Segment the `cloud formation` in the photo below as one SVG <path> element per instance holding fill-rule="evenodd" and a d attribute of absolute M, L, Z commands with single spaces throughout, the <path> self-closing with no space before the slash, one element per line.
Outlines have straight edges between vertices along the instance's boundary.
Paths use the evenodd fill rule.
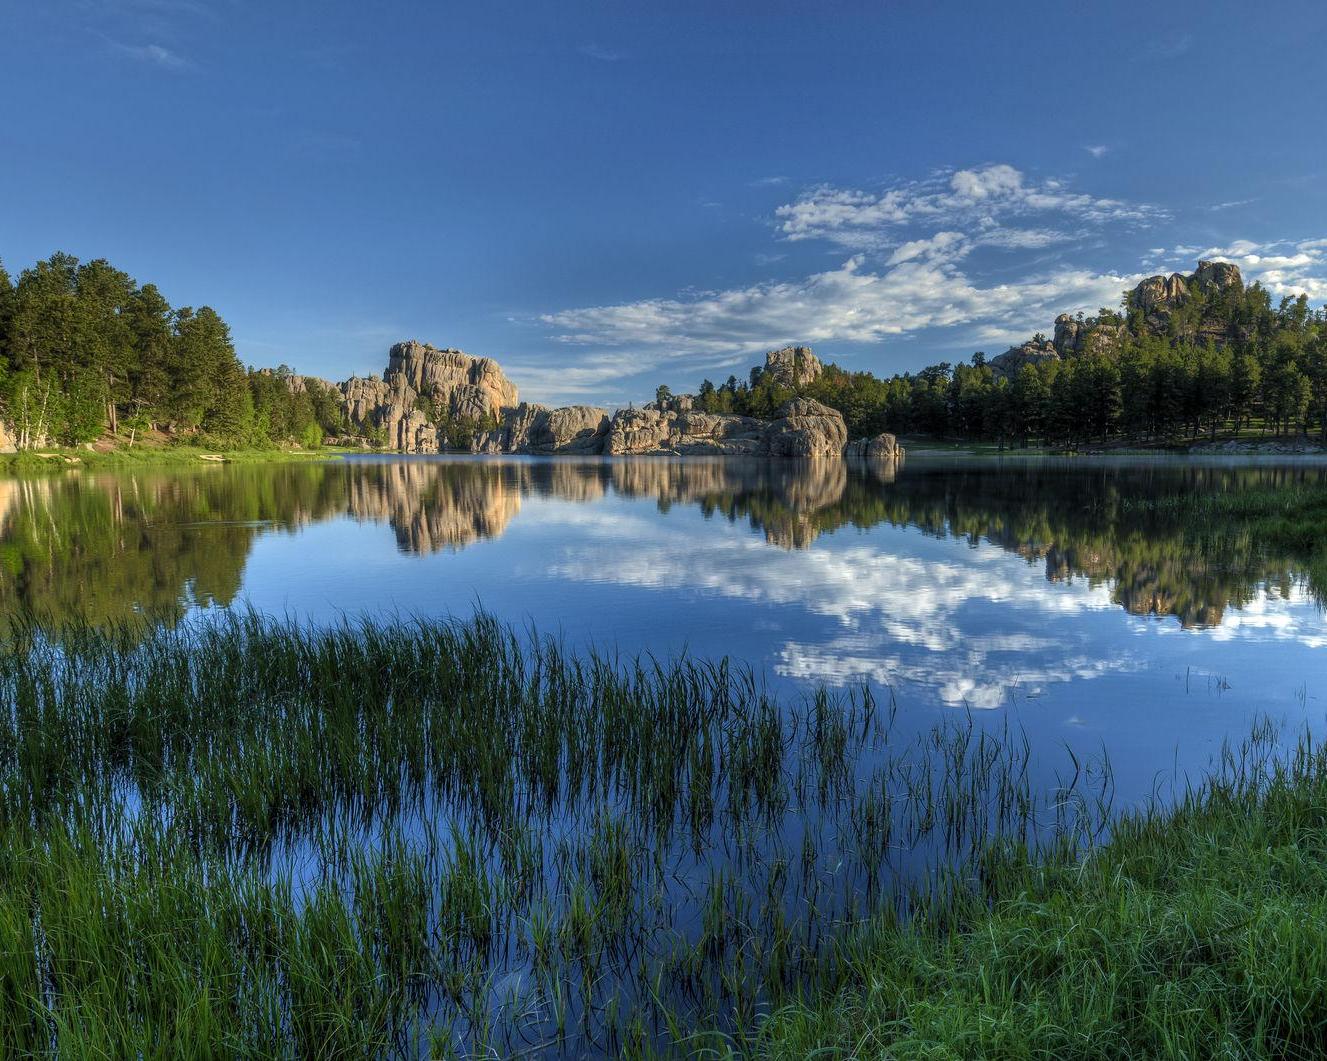
<path fill-rule="evenodd" d="M 1051 214 L 1089 225 L 1110 222 L 1150 223 L 1169 216 L 1159 207 L 1094 196 L 1071 190 L 1065 182 L 1055 179 L 1029 180 L 1021 171 L 1007 164 L 993 164 L 973 169 L 961 169 L 940 177 L 894 187 L 879 193 L 821 185 L 775 211 L 780 233 L 789 240 L 827 240 L 856 250 L 888 245 L 898 227 L 914 224 L 942 222 L 952 227 L 959 224 L 995 226 L 1001 218 Z"/>
<path fill-rule="evenodd" d="M 118 53 L 136 61 L 159 67 L 167 70 L 178 71 L 188 68 L 191 64 L 185 57 L 158 44 L 133 45 L 110 40 L 111 47 Z"/>
<path fill-rule="evenodd" d="M 592 42 L 580 46 L 578 50 L 582 56 L 601 62 L 614 63 L 626 59 L 626 53 L 604 47 Z"/>
<path fill-rule="evenodd" d="M 945 343 L 975 349 L 1009 345 L 1047 327 L 1057 314 L 1118 305 L 1122 293 L 1150 273 L 1192 266 L 1198 258 L 1220 258 L 1238 263 L 1249 281 L 1260 281 L 1276 296 L 1305 293 L 1317 304 L 1327 300 L 1327 243 L 1316 241 L 1261 243 L 1243 240 L 1219 247 L 1153 247 L 1135 271 L 1094 268 L 1071 262 L 1064 248 L 1102 240 L 1110 226 L 1142 231 L 1171 219 L 1164 207 L 1090 194 L 1056 178 L 1033 179 L 1007 163 L 954 170 L 873 192 L 819 185 L 775 209 L 773 220 L 780 244 L 789 251 L 815 240 L 845 255 L 837 263 L 806 275 L 618 303 L 565 308 L 538 318 L 556 342 L 586 348 L 574 369 L 551 371 L 533 364 L 523 378 L 540 394 L 595 396 L 608 383 L 669 366 L 693 373 L 743 364 L 767 350 L 790 343 L 871 345 L 911 337 L 929 329 L 955 329 Z M 1016 274 L 994 252 L 1022 255 Z M 779 260 L 769 255 L 756 257 L 761 265 Z"/>
<path fill-rule="evenodd" d="M 1146 224 L 1166 216 L 1160 208 L 1077 192 L 1058 179 L 1032 180 L 1011 165 L 993 164 L 902 184 L 879 193 L 819 186 L 774 211 L 779 236 L 788 243 L 818 240 L 852 252 L 841 264 L 803 277 L 608 305 L 576 307 L 545 314 L 539 319 L 557 341 L 602 351 L 547 379 L 556 393 L 585 394 L 625 373 L 647 371 L 666 361 L 717 367 L 735 364 L 780 344 L 842 342 L 870 344 L 932 328 L 970 327 L 964 339 L 985 344 L 1024 338 L 1058 313 L 1117 304 L 1122 289 L 1140 278 L 1061 265 L 1033 267 L 1021 279 L 984 283 L 972 276 L 965 263 L 980 248 L 1032 252 L 1081 239 L 1084 232 L 1108 223 Z"/>
<path fill-rule="evenodd" d="M 1327 302 L 1327 237 L 1294 241 L 1286 240 L 1263 242 L 1241 239 L 1222 246 L 1200 247 L 1182 246 L 1174 248 L 1173 256 L 1191 259 L 1201 258 L 1233 262 L 1239 266 L 1246 283 L 1259 282 L 1276 298 L 1306 296 L 1315 307 Z"/>

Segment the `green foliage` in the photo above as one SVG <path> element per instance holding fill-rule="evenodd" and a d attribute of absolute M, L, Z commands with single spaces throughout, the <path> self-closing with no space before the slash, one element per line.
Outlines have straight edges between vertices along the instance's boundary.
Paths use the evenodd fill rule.
<path fill-rule="evenodd" d="M 75 445 L 111 436 L 126 445 L 155 430 L 226 449 L 303 442 L 346 430 L 338 398 L 327 386 L 297 387 L 292 371 L 284 367 L 275 373 L 247 373 L 237 357 L 227 324 L 212 307 L 173 309 L 153 284 L 142 285 L 101 259 L 84 263 L 59 252 L 22 273 L 15 285 L 0 265 L 0 414 L 14 431 L 20 449 L 60 444 Z"/>
<path fill-rule="evenodd" d="M 758 1056 L 777 1058 L 828 1056 L 1044 1058 L 1321 1057 L 1327 1020 L 1327 902 L 1327 753 L 1307 734 L 1286 760 L 1270 755 L 1274 734 L 1260 726 L 1242 746 L 1224 748 L 1212 776 L 1190 791 L 1172 812 L 1144 811 L 1115 823 L 1111 843 L 1088 855 L 1071 846 L 1051 859 L 1034 859 L 1018 846 L 992 847 L 978 881 L 921 900 L 908 923 L 886 916 L 841 947 L 837 988 L 781 1009 L 766 1023 Z"/>
<path fill-rule="evenodd" d="M 785 401 L 800 394 L 819 400 L 843 413 L 851 437 L 866 437 L 883 431 L 995 442 L 1002 446 L 1038 443 L 1071 447 L 1112 442 L 1178 443 L 1259 426 L 1264 435 L 1312 434 L 1327 443 L 1327 309 L 1312 311 L 1305 297 L 1287 298 L 1274 310 L 1266 291 L 1255 284 L 1206 296 L 1196 291 L 1172 312 L 1164 335 L 1153 332 L 1139 309 L 1130 308 L 1123 338 L 1108 350 L 1026 365 L 1010 378 L 999 378 L 984 353 L 963 364 L 938 363 L 922 370 L 881 379 L 868 372 L 850 372 L 830 363 L 815 381 L 794 392 L 753 369 L 749 383 L 702 381 L 695 404 L 702 411 L 768 417 Z M 1113 329 L 1125 319 L 1104 309 L 1096 321 Z M 1216 346 L 1213 334 L 1230 341 Z"/>

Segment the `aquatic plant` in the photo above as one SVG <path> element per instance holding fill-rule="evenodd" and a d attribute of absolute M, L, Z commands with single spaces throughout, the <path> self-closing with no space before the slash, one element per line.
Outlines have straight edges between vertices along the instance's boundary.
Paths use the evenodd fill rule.
<path fill-rule="evenodd" d="M 1103 837 L 1110 820 L 1110 772 L 1074 772 L 1059 790 L 1036 791 L 1027 740 L 964 715 L 905 727 L 894 702 L 881 707 L 867 688 L 779 704 L 753 673 L 724 661 L 617 659 L 512 630 L 481 614 L 466 622 L 358 622 L 323 628 L 230 613 L 154 630 L 20 627 L 0 662 L 0 831 L 0 1040 L 8 1052 L 78 1054 L 94 1044 L 118 1056 L 197 1053 L 198 1044 L 276 1056 L 567 1051 L 649 1052 L 755 1042 L 765 1013 L 789 998 L 842 982 L 841 942 L 883 910 L 935 909 L 950 881 L 990 874 L 992 841 L 1025 851 L 1073 849 Z"/>

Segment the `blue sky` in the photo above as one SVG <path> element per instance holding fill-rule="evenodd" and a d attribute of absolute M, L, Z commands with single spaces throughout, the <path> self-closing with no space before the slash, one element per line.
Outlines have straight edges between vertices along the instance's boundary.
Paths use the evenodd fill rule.
<path fill-rule="evenodd" d="M 1198 255 L 1227 257 L 1275 290 L 1327 299 L 1327 6 L 1320 3 L 800 3 L 369 3 L 328 0 L 0 0 L 0 257 L 13 272 L 56 250 L 109 259 L 180 304 L 213 304 L 230 322 L 242 359 L 335 378 L 381 371 L 389 343 L 409 337 L 497 357 L 529 399 L 616 404 L 744 371 L 765 349 L 798 340 L 845 366 L 887 372 L 1002 350 L 1067 310 L 1117 304 L 1121 288 L 1149 272 L 1191 269 Z"/>

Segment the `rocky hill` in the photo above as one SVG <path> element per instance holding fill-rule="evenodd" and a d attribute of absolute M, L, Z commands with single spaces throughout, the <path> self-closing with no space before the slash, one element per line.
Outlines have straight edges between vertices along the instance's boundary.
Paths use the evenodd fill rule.
<path fill-rule="evenodd" d="M 337 385 L 342 397 L 343 410 L 352 427 L 366 434 L 380 432 L 387 447 L 409 453 L 435 453 L 446 446 L 439 429 L 443 420 L 464 420 L 477 423 L 496 420 L 510 407 L 518 405 L 518 390 L 493 359 L 472 356 L 456 349 L 441 349 L 415 341 L 400 342 L 390 349 L 387 368 L 382 377 L 352 378 Z"/>
<path fill-rule="evenodd" d="M 996 378 L 1012 378 L 1026 365 L 1116 350 L 1128 336 L 1161 335 L 1199 343 L 1210 341 L 1221 347 L 1248 339 L 1216 310 L 1226 292 L 1242 292 L 1244 287 L 1239 267 L 1231 263 L 1201 260 L 1192 274 L 1155 275 L 1142 280 L 1125 298 L 1125 315 L 1106 310 L 1096 316 L 1061 314 L 1055 320 L 1052 340 L 1033 339 L 1010 348 L 989 362 Z"/>
<path fill-rule="evenodd" d="M 806 397 L 788 401 L 768 419 L 693 410 L 693 396 L 683 395 L 614 413 L 592 406 L 551 407 L 518 401 L 518 392 L 494 360 L 412 341 L 393 345 L 384 377 L 354 378 L 337 385 L 310 377 L 290 376 L 290 387 L 336 387 L 348 422 L 362 435 L 377 435 L 388 448 L 410 453 L 436 453 L 447 448 L 446 423 L 460 421 L 479 426 L 470 448 L 484 454 L 737 455 L 818 459 L 851 456 L 876 460 L 894 459 L 903 452 L 891 434 L 850 444 L 844 418 L 837 410 Z M 770 352 L 754 375 L 797 389 L 817 379 L 824 368 L 809 347 L 790 347 Z"/>

